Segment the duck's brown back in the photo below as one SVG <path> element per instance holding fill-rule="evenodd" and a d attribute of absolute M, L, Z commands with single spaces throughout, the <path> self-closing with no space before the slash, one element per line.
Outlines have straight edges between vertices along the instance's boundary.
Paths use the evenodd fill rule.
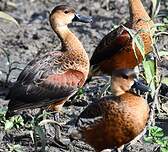
<path fill-rule="evenodd" d="M 136 53 L 134 52 L 133 47 L 133 41 L 131 37 L 128 32 L 123 28 L 125 27 L 120 26 L 120 27 L 111 32 L 102 39 L 102 40 L 97 47 L 90 60 L 91 66 L 97 67 L 102 72 L 107 74 L 111 74 L 111 71 L 114 70 L 128 68 L 133 68 L 142 62 L 143 58 L 141 53 L 137 46 L 136 48 L 135 46 Z M 137 34 L 139 30 L 139 34 L 144 44 L 144 53 L 145 55 L 152 51 L 152 32 L 150 32 L 150 30 L 151 26 L 147 27 L 149 25 L 148 24 L 141 20 L 142 21 L 136 21 L 138 22 L 131 25 L 130 26 L 126 28 L 131 28 L 137 32 Z"/>
<path fill-rule="evenodd" d="M 142 98 L 138 96 L 131 93 L 125 93 L 124 95 L 117 97 L 113 97 L 111 96 L 102 98 L 98 103 L 88 106 L 82 113 L 78 121 L 78 129 L 80 130 L 82 137 L 83 140 L 87 143 L 94 147 L 96 151 L 100 151 L 104 149 L 110 148 L 114 148 L 122 146 L 122 145 L 127 143 L 136 137 L 144 128 L 147 122 L 148 117 L 149 109 L 147 102 Z"/>
<path fill-rule="evenodd" d="M 141 63 L 143 58 L 138 48 L 139 47 L 135 47 L 136 53 L 136 55 L 133 48 L 133 40 L 129 33 L 123 26 L 119 26 L 119 27 L 107 34 L 100 42 L 94 52 L 91 58 L 90 63 L 93 69 L 90 73 L 90 75 L 95 75 L 99 72 L 101 71 L 102 73 L 111 74 L 111 71 L 114 70 L 128 68 L 133 68 L 139 64 L 140 63 Z M 144 44 L 144 53 L 145 55 L 152 51 L 152 37 L 154 33 L 154 24 L 153 22 L 144 8 L 141 2 L 141 0 L 129 0 L 130 10 L 130 20 L 124 26 L 133 30 L 134 30 L 135 33 L 139 33 L 140 36 Z M 99 69 L 97 70 L 94 69 Z"/>

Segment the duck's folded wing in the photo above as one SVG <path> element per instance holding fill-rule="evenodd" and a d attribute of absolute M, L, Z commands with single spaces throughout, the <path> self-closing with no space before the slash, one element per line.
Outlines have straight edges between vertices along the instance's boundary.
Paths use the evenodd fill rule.
<path fill-rule="evenodd" d="M 132 39 L 130 35 L 126 29 L 122 26 L 119 26 L 119 27 L 107 34 L 100 42 L 94 52 L 90 60 L 90 64 L 92 65 L 96 65 L 103 61 L 107 59 L 109 59 L 115 54 L 120 51 L 122 51 L 122 48 L 126 46 L 130 43 Z"/>
<path fill-rule="evenodd" d="M 80 85 L 81 81 L 83 81 L 83 73 L 73 70 L 69 69 L 64 71 L 61 67 L 62 63 L 58 60 L 61 56 L 58 52 L 58 54 L 51 56 L 52 55 L 47 55 L 39 59 L 37 59 L 29 63 L 26 68 L 22 71 L 17 81 L 13 87 L 11 88 L 9 93 L 7 97 L 10 101 L 8 106 L 9 110 L 15 110 L 29 108 L 33 108 L 47 106 L 55 102 L 63 100 L 69 97 L 75 93 Z"/>
<path fill-rule="evenodd" d="M 82 112 L 78 118 L 76 123 L 76 127 L 81 128 L 87 128 L 93 126 L 91 125 L 96 125 L 96 123 L 100 123 L 98 122 L 102 121 L 103 115 L 102 110 L 100 104 L 96 103 L 93 103 L 91 104 Z"/>

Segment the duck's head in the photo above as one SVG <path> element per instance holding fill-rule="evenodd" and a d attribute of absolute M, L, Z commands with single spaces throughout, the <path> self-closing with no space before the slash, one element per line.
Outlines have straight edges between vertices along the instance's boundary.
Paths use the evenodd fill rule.
<path fill-rule="evenodd" d="M 137 73 L 135 69 L 122 69 L 120 70 L 116 70 L 112 72 L 111 83 L 112 94 L 118 96 L 123 94 L 131 89 L 131 87 L 133 87 L 141 91 L 146 92 L 151 91 L 149 87 L 140 82 L 139 81 L 137 78 Z"/>
<path fill-rule="evenodd" d="M 136 73 L 131 69 L 124 69 L 120 70 L 116 70 L 112 72 L 111 81 L 111 86 L 112 94 L 118 96 L 125 93 L 125 92 L 130 90 L 132 85 L 134 84 L 134 78 L 136 78 Z"/>
<path fill-rule="evenodd" d="M 58 5 L 60 6 L 56 6 L 52 11 L 49 18 L 51 26 L 54 28 L 59 27 L 66 26 L 74 21 L 85 22 L 83 23 L 88 23 L 92 22 L 92 18 L 90 17 L 83 16 L 78 14 L 73 7 L 66 5 Z"/>

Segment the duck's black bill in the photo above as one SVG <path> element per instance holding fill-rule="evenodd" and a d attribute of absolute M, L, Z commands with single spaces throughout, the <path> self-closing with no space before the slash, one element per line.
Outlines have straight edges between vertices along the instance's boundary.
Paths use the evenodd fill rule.
<path fill-rule="evenodd" d="M 133 83 L 132 88 L 134 88 L 143 92 L 151 92 L 151 88 L 148 86 L 144 84 L 136 79 L 134 79 L 134 85 Z"/>
<path fill-rule="evenodd" d="M 88 16 L 83 16 L 79 14 L 76 13 L 75 16 L 72 21 L 81 22 L 85 23 L 89 23 L 93 22 L 92 17 Z"/>

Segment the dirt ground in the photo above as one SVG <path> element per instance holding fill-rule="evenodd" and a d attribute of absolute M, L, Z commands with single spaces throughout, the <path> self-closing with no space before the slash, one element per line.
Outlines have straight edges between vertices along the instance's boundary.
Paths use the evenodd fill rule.
<path fill-rule="evenodd" d="M 41 53 L 54 50 L 60 48 L 60 41 L 51 28 L 48 19 L 49 13 L 57 4 L 69 4 L 82 14 L 93 16 L 94 22 L 91 24 L 73 23 L 70 27 L 74 32 L 83 44 L 90 57 L 98 43 L 103 37 L 106 34 L 117 25 L 125 22 L 129 17 L 128 3 L 127 0 L 87 0 L 89 1 L 81 0 L 75 0 L 73 1 L 69 0 L 65 1 L 57 0 L 0 0 L 0 10 L 6 12 L 14 17 L 19 23 L 21 27 L 18 27 L 12 23 L 0 20 L 0 78 L 1 86 L 0 90 L 5 90 L 4 85 L 3 85 L 6 79 L 5 71 L 7 73 L 12 62 L 16 62 L 11 67 L 18 67 L 11 72 L 8 80 L 14 83 L 20 72 L 32 58 Z M 95 77 L 91 83 L 87 84 L 84 88 L 84 93 L 67 102 L 63 109 L 63 113 L 61 115 L 61 121 L 66 123 L 63 127 L 62 134 L 64 142 L 68 144 L 70 143 L 68 135 L 69 135 L 68 129 L 73 126 L 78 115 L 87 105 L 93 101 L 93 97 L 96 97 L 102 87 L 107 81 L 107 77 Z M 29 130 L 23 127 L 20 129 L 14 129 L 7 133 L 3 130 L 3 126 L 0 126 L 0 151 L 8 151 L 7 143 L 10 144 L 20 144 L 25 152 L 34 151 L 34 146 L 29 134 Z M 93 151 L 93 149 L 82 142 L 75 142 L 75 141 L 70 144 L 69 150 L 55 147 L 51 142 L 47 142 L 46 151 L 75 152 L 82 152 Z M 157 116 L 157 124 L 162 127 L 168 136 L 168 102 L 166 99 L 161 102 L 160 112 Z M 159 151 L 158 145 L 145 143 L 142 140 L 134 144 L 123 151 L 132 152 L 150 152 Z M 158 46 L 159 50 L 168 50 L 168 40 L 166 36 L 163 36 L 158 39 Z M 168 64 L 165 57 L 159 64 L 160 71 L 165 75 L 168 75 Z M 160 94 L 163 96 L 168 96 L 167 90 L 168 86 L 162 84 Z M 0 100 L 0 106 L 6 108 L 8 101 L 3 100 L 3 95 Z M 161 4 L 161 9 L 165 9 L 168 8 L 168 1 L 163 0 Z M 150 0 L 143 0 L 145 7 L 149 10 L 151 4 Z M 46 132 L 52 134 L 53 129 L 51 125 L 48 125 Z M 160 18 L 155 21 L 160 23 L 164 18 Z M 39 143 L 39 150 L 41 146 Z"/>

